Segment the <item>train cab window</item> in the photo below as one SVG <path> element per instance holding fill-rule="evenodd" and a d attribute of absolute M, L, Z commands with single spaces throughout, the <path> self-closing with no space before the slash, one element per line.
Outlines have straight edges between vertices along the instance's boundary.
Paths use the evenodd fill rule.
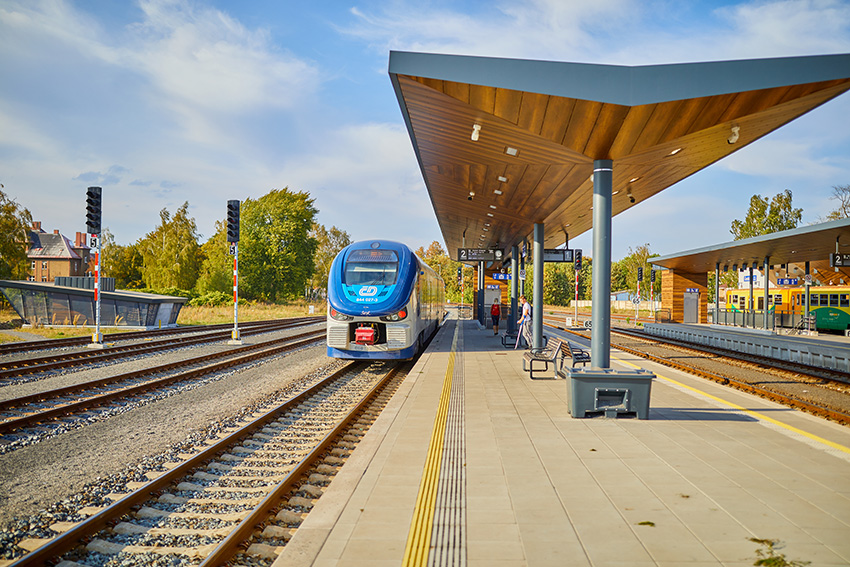
<path fill-rule="evenodd" d="M 844 308 L 850 307 L 850 294 L 839 294 L 839 307 Z"/>
<path fill-rule="evenodd" d="M 746 300 L 745 296 L 740 296 L 739 301 L 740 309 L 742 310 L 746 309 Z"/>
<path fill-rule="evenodd" d="M 776 305 L 781 305 L 783 304 L 782 299 L 782 294 L 778 294 L 773 296 L 773 304 Z"/>
<path fill-rule="evenodd" d="M 830 294 L 829 297 L 829 306 L 832 307 L 838 307 L 839 303 L 838 298 L 838 294 Z"/>
<path fill-rule="evenodd" d="M 360 286 L 371 285 L 391 285 L 395 283 L 398 274 L 399 262 L 397 254 L 391 250 L 384 250 L 371 249 L 367 250 L 354 250 L 348 255 L 344 270 L 344 284 L 349 285 L 356 285 Z"/>

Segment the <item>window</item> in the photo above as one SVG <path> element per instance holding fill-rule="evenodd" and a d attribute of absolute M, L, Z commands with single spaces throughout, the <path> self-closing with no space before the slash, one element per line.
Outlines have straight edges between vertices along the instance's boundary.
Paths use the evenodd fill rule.
<path fill-rule="evenodd" d="M 832 307 L 838 307 L 839 302 L 838 299 L 838 294 L 830 294 L 829 297 L 829 306 Z"/>
<path fill-rule="evenodd" d="M 782 305 L 783 303 L 781 294 L 778 294 L 774 296 L 774 301 L 773 299 L 774 305 Z"/>
<path fill-rule="evenodd" d="M 34 270 L 36 269 L 36 261 L 32 260 L 34 261 L 31 261 L 31 269 Z"/>
<path fill-rule="evenodd" d="M 48 262 L 46 261 L 42 261 L 42 269 L 47 269 L 48 267 Z"/>
<path fill-rule="evenodd" d="M 839 294 L 839 307 L 844 308 L 850 307 L 850 294 Z"/>
<path fill-rule="evenodd" d="M 48 280 L 46 276 L 42 276 L 41 281 L 43 282 L 47 282 Z"/>
<path fill-rule="evenodd" d="M 395 283 L 398 272 L 398 258 L 395 252 L 391 250 L 378 250 L 374 249 L 366 250 L 353 250 L 346 260 L 344 271 L 344 284 L 349 285 L 365 286 L 370 285 L 391 285 Z"/>

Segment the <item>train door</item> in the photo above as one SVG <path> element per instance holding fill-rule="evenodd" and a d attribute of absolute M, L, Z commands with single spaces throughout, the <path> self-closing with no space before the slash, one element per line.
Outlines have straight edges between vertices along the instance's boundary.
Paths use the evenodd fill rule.
<path fill-rule="evenodd" d="M 684 306 L 683 323 L 699 323 L 699 292 L 684 292 Z"/>

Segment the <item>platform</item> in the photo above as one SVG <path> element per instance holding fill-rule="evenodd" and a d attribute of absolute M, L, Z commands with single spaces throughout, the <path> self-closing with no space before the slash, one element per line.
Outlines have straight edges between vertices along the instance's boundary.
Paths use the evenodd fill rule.
<path fill-rule="evenodd" d="M 644 329 L 647 334 L 755 355 L 850 373 L 850 338 L 842 335 L 825 334 L 810 336 L 779 334 L 769 331 L 722 325 L 649 323 L 644 325 Z"/>
<path fill-rule="evenodd" d="M 491 331 L 479 330 L 475 321 L 448 320 L 378 420 L 364 438 L 274 565 L 278 566 L 468 565 L 473 566 L 750 566 L 768 548 L 749 538 L 779 540 L 778 555 L 827 567 L 850 564 L 850 429 L 617 351 L 611 353 L 612 368 L 646 368 L 654 372 L 649 419 L 574 419 L 567 414 L 566 380 L 530 380 L 521 369 L 521 351 L 505 349 Z"/>

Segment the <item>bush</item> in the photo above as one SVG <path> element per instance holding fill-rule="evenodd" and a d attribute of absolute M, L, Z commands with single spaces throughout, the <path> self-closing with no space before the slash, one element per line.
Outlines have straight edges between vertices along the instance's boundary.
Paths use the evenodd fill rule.
<path fill-rule="evenodd" d="M 192 299 L 187 304 L 190 306 L 207 306 L 211 307 L 227 305 L 233 303 L 233 295 L 219 291 L 210 291 Z M 242 302 L 241 297 L 240 299 L 240 305 Z"/>

